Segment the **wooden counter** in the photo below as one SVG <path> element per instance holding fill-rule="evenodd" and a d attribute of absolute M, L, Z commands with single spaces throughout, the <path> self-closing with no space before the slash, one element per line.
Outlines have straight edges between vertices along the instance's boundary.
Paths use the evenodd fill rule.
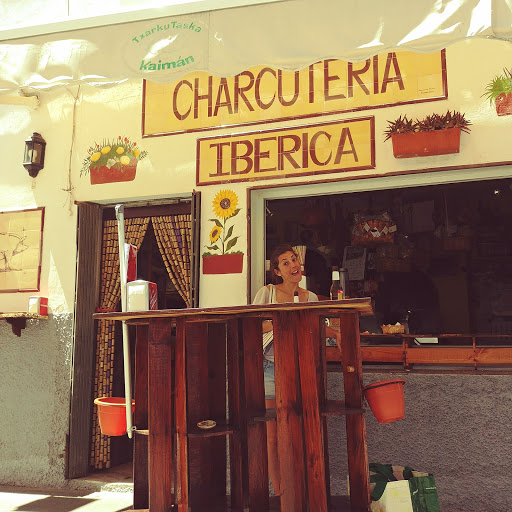
<path fill-rule="evenodd" d="M 179 512 L 214 510 L 226 510 L 228 483 L 230 490 L 230 510 L 262 512 L 269 509 L 266 433 L 265 421 L 276 421 L 282 486 L 286 490 L 280 498 L 280 510 L 284 512 L 327 512 L 330 508 L 327 415 L 346 415 L 348 465 L 351 494 L 349 511 L 367 511 L 369 502 L 368 464 L 362 386 L 362 367 L 359 343 L 359 314 L 371 314 L 370 298 L 348 300 L 231 307 L 95 314 L 95 318 L 121 320 L 137 326 L 135 377 L 134 509 L 156 512 L 169 512 L 173 505 Z M 326 399 L 326 369 L 324 320 L 328 317 L 340 318 L 343 358 L 342 362 L 345 403 Z M 276 411 L 266 411 L 263 381 L 262 321 L 265 317 L 272 319 L 274 327 L 276 390 Z M 196 425 L 204 419 L 214 419 L 218 426 L 202 432 Z M 227 482 L 228 458 L 230 474 Z M 226 436 L 230 446 L 226 450 Z"/>

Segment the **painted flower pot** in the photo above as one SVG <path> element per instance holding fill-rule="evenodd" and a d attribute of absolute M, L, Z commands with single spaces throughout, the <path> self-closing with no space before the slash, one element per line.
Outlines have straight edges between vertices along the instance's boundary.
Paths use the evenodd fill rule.
<path fill-rule="evenodd" d="M 461 128 L 449 128 L 449 129 L 420 132 L 392 134 L 393 153 L 396 158 L 404 158 L 429 156 L 459 153 Z"/>
<path fill-rule="evenodd" d="M 512 115 L 512 93 L 502 93 L 495 99 L 495 103 L 496 111 L 498 116 Z"/>
<path fill-rule="evenodd" d="M 135 179 L 137 163 L 137 159 L 132 159 L 129 164 L 124 165 L 119 162 L 109 168 L 105 165 L 101 166 L 90 166 L 90 178 L 91 184 L 98 184 L 133 181 Z"/>
<path fill-rule="evenodd" d="M 243 266 L 243 254 L 226 254 L 220 255 L 203 256 L 203 274 L 228 274 L 241 273 Z"/>

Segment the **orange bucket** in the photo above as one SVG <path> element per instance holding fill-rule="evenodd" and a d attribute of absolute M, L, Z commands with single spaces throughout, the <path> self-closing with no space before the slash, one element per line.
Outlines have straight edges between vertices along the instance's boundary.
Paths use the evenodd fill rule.
<path fill-rule="evenodd" d="M 405 404 L 403 386 L 406 381 L 403 379 L 389 379 L 391 380 L 380 381 L 369 385 L 364 388 L 364 395 L 374 415 L 379 423 L 386 423 L 405 418 Z"/>
<path fill-rule="evenodd" d="M 94 401 L 98 408 L 98 415 L 99 423 L 102 434 L 112 436 L 121 436 L 125 434 L 127 430 L 126 413 L 126 399 L 123 397 L 103 397 L 97 398 Z M 132 400 L 132 412 L 134 409 L 135 400 Z"/>

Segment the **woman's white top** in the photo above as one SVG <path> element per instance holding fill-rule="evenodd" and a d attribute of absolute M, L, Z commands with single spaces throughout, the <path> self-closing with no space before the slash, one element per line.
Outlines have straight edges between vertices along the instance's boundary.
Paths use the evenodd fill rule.
<path fill-rule="evenodd" d="M 263 286 L 257 293 L 253 301 L 253 304 L 262 304 L 277 303 L 276 298 L 275 287 L 274 289 L 274 293 L 270 292 L 274 286 L 275 285 Z M 268 345 L 264 351 L 264 358 L 274 363 L 274 353 L 273 342 Z M 308 290 L 308 301 L 317 301 L 319 300 L 316 294 Z"/>

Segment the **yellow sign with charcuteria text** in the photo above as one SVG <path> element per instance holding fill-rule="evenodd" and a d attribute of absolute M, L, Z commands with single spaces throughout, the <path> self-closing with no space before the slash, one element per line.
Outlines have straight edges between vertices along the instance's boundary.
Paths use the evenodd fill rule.
<path fill-rule="evenodd" d="M 354 63 L 332 59 L 323 60 L 298 71 L 286 71 L 265 66 L 256 66 L 231 77 L 217 77 L 204 72 L 193 72 L 172 83 L 166 84 L 144 81 L 143 136 L 150 136 L 190 132 L 302 118 L 416 102 L 447 99 L 445 50 L 426 54 L 403 51 L 382 53 L 362 62 Z"/>
<path fill-rule="evenodd" d="M 375 138 L 374 117 L 363 118 L 280 129 L 234 134 L 225 136 L 197 138 L 197 185 L 207 185 L 233 182 L 292 177 L 307 175 L 375 168 Z"/>

